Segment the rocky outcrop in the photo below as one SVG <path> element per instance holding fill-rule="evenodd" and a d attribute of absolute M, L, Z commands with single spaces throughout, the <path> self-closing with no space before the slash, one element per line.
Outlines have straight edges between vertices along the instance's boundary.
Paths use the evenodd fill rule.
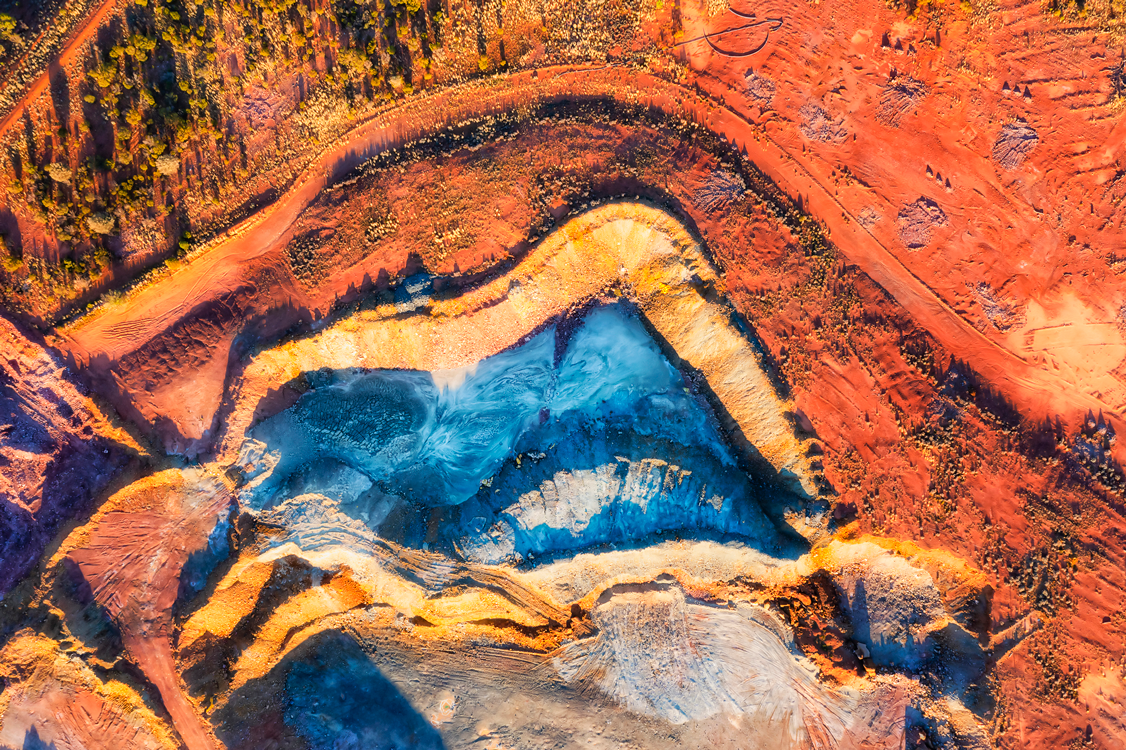
<path fill-rule="evenodd" d="M 114 427 L 70 377 L 68 371 L 48 350 L 27 338 L 13 323 L 0 317 L 0 596 L 8 592 L 35 564 L 48 541 L 66 520 L 90 511 L 95 497 L 138 450 L 124 433 Z"/>

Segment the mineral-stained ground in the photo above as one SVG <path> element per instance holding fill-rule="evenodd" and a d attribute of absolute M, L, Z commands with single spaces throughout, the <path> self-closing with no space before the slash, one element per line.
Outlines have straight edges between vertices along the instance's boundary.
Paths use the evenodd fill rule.
<path fill-rule="evenodd" d="M 246 750 L 399 748 L 1106 749 L 1126 747 L 1126 448 L 1117 441 L 1126 410 L 1126 8 L 1119 1 L 745 0 L 0 0 L 0 748 Z"/>

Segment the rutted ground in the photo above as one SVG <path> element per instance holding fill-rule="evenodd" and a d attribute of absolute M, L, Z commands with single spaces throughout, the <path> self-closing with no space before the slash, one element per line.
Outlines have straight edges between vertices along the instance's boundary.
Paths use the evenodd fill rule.
<path fill-rule="evenodd" d="M 94 511 L 94 499 L 142 448 L 74 383 L 69 372 L 48 350 L 26 338 L 14 324 L 0 317 L 0 348 L 5 353 L 0 361 L 0 479 L 0 560 L 0 597 L 9 592 L 33 568 L 48 543 L 71 518 Z"/>

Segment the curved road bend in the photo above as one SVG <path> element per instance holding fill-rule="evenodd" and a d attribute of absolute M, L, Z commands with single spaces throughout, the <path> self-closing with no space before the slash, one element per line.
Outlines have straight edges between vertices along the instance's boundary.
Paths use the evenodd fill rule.
<path fill-rule="evenodd" d="M 290 226 L 323 188 L 377 153 L 403 145 L 462 120 L 514 110 L 517 106 L 571 99 L 604 99 L 656 107 L 669 116 L 691 116 L 747 153 L 748 158 L 790 195 L 802 195 L 807 210 L 827 226 L 832 240 L 846 258 L 875 280 L 947 348 L 973 364 L 985 382 L 1036 419 L 1049 414 L 1081 415 L 1092 409 L 1117 416 L 1112 407 L 1046 370 L 1035 367 L 983 335 L 944 302 L 867 229 L 802 164 L 800 160 L 735 111 L 655 76 L 623 67 L 559 66 L 475 81 L 406 102 L 394 110 L 372 116 L 313 160 L 281 198 L 229 230 L 228 236 L 168 278 L 138 292 L 124 305 L 96 310 L 63 330 L 59 344 L 82 362 L 103 354 L 113 362 L 132 352 L 215 292 L 237 285 L 241 264 L 278 246 Z"/>

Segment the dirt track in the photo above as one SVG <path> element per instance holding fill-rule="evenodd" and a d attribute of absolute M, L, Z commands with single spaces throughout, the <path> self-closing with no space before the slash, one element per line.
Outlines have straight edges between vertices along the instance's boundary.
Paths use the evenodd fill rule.
<path fill-rule="evenodd" d="M 99 601 L 120 625 L 123 643 L 157 689 L 175 727 L 190 750 L 213 750 L 216 746 L 181 687 L 172 659 L 170 609 L 178 594 L 181 571 L 191 554 L 206 545 L 207 537 L 230 498 L 215 482 L 207 485 L 185 485 L 179 472 L 168 472 L 146 479 L 117 496 L 130 511 L 116 510 L 98 518 L 97 530 L 76 549 L 68 550 Z"/>
<path fill-rule="evenodd" d="M 118 0 L 106 0 L 100 6 L 86 17 L 62 49 L 51 62 L 49 66 L 24 93 L 8 113 L 0 121 L 0 136 L 3 136 L 25 111 L 29 103 L 38 99 L 50 85 L 50 68 L 68 67 L 83 49 L 86 42 L 98 32 L 103 21 L 117 8 Z"/>
<path fill-rule="evenodd" d="M 729 140 L 787 193 L 800 197 L 806 210 L 821 221 L 844 256 L 880 284 L 949 350 L 972 365 L 986 383 L 1014 403 L 1021 411 L 1037 420 L 1054 414 L 1074 422 L 1091 409 L 1121 419 L 1114 405 L 1083 391 L 1072 382 L 1025 359 L 982 334 L 941 299 L 852 213 L 861 198 L 861 188 L 828 188 L 807 164 L 810 158 L 782 145 L 769 128 L 758 125 L 731 107 L 723 106 L 655 76 L 615 66 L 550 68 L 477 82 L 411 101 L 390 114 L 373 117 L 315 160 L 279 200 L 229 231 L 228 235 L 178 272 L 141 291 L 119 306 L 100 309 L 61 332 L 59 346 L 80 362 L 108 368 L 200 304 L 238 286 L 245 262 L 277 247 L 296 218 L 324 187 L 377 153 L 400 146 L 461 120 L 514 110 L 518 106 L 564 99 L 607 99 L 656 107 L 670 116 L 692 119 Z"/>

